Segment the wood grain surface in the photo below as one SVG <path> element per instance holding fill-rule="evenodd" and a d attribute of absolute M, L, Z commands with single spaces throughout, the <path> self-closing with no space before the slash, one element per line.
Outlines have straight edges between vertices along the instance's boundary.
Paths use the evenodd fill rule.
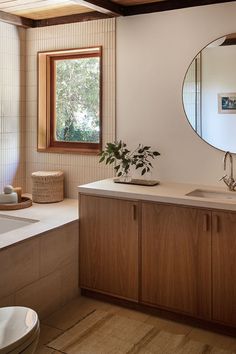
<path fill-rule="evenodd" d="M 137 202 L 108 198 L 80 195 L 80 286 L 86 288 L 95 289 L 118 296 L 136 301 L 138 300 L 138 225 L 137 210 L 138 206 Z"/>
<path fill-rule="evenodd" d="M 194 208 L 166 205 L 161 205 L 156 203 L 142 202 L 142 301 L 186 313 L 201 318 L 210 319 L 211 315 L 211 242 L 210 219 L 210 212 Z"/>
<path fill-rule="evenodd" d="M 213 231 L 212 240 L 212 254 L 213 288 L 213 320 L 220 321 L 220 322 L 236 326 L 236 217 L 235 213 L 225 212 L 212 212 L 212 233 Z"/>

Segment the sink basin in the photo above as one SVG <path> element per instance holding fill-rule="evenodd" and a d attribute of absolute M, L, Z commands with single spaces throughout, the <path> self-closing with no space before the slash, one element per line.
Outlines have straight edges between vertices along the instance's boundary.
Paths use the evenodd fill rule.
<path fill-rule="evenodd" d="M 207 190 L 201 189 L 197 189 L 192 191 L 191 192 L 186 194 L 186 196 L 195 197 L 197 197 L 211 199 L 231 200 L 236 201 L 236 192 L 232 192 L 228 191 L 224 192 Z"/>

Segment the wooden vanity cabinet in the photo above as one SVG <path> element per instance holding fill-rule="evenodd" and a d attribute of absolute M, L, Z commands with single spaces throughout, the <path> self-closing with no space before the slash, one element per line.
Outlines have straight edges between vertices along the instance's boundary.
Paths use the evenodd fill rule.
<path fill-rule="evenodd" d="M 231 326 L 236 327 L 236 212 L 213 211 L 200 208 L 145 201 L 140 202 L 129 200 L 80 194 L 80 257 L 80 287 L 156 307 Z"/>
<path fill-rule="evenodd" d="M 210 212 L 195 208 L 176 206 L 147 202 L 142 202 L 142 254 L 142 287 L 141 298 L 142 302 L 174 310 L 179 312 L 206 319 L 211 319 L 211 245 Z"/>
<path fill-rule="evenodd" d="M 80 225 L 79 229 L 80 239 L 80 250 L 79 254 L 80 264 L 80 287 L 97 291 L 134 301 L 138 301 L 138 203 L 134 201 L 125 200 L 102 197 L 90 196 L 81 194 L 79 199 L 80 207 Z"/>
<path fill-rule="evenodd" d="M 212 319 L 221 323 L 224 323 L 236 327 L 236 213 L 228 212 L 218 211 L 216 212 L 212 212 L 212 290 L 213 294 L 212 301 L 212 306 L 213 310 Z"/>

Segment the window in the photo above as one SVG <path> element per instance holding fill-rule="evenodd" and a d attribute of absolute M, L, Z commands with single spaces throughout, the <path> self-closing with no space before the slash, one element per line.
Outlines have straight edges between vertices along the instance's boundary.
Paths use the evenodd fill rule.
<path fill-rule="evenodd" d="M 67 152 L 96 153 L 100 151 L 102 142 L 102 136 L 101 129 L 102 125 L 101 114 L 101 47 L 38 53 L 38 72 L 39 76 L 38 89 L 38 151 Z"/>

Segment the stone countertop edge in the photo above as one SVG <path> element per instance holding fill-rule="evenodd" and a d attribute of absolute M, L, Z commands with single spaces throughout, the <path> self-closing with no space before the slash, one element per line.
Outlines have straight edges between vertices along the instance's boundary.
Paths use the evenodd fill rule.
<path fill-rule="evenodd" d="M 185 195 L 196 189 L 203 189 L 208 191 L 227 192 L 226 187 L 180 183 L 161 182 L 159 185 L 153 186 L 143 186 L 127 184 L 114 183 L 113 178 L 103 180 L 79 186 L 78 189 L 79 193 L 90 194 L 94 195 L 112 197 L 129 199 L 147 201 L 175 204 L 186 206 L 200 207 L 202 208 L 223 210 L 230 211 L 236 211 L 236 201 L 221 199 L 219 198 L 215 199 L 190 196 Z"/>
<path fill-rule="evenodd" d="M 35 220 L 36 222 L 2 234 L 0 234 L 0 251 L 17 243 L 24 241 L 33 237 L 38 236 L 46 232 L 60 227 L 66 224 L 78 221 L 78 199 L 64 199 L 63 202 L 42 204 L 34 203 L 31 207 L 23 209 L 15 210 L 8 210 L 6 211 L 0 210 L 0 215 L 5 216 Z M 24 196 L 30 197 L 30 194 L 24 194 Z"/>

